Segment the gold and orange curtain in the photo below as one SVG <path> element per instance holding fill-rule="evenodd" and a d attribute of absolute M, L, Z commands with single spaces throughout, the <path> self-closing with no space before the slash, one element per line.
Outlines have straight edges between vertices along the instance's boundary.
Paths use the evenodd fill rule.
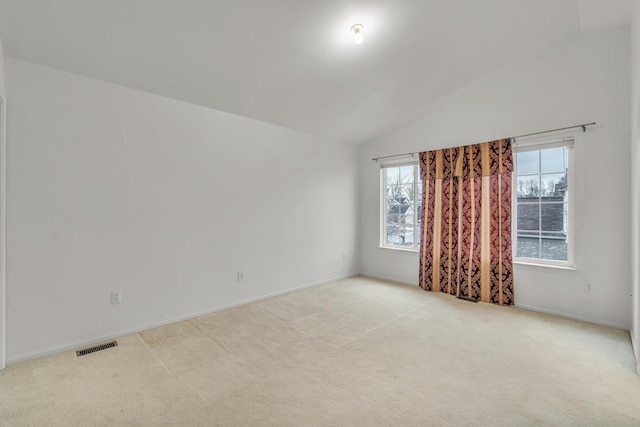
<path fill-rule="evenodd" d="M 513 157 L 509 138 L 479 144 L 420 153 L 420 170 L 423 183 L 421 222 L 422 226 L 421 235 L 419 283 L 424 290 L 448 293 L 503 305 L 514 304 L 511 235 L 511 212 Z"/>

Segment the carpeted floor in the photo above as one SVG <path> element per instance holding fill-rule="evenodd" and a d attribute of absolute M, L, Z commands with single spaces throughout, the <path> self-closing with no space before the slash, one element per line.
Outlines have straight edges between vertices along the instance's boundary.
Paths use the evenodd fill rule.
<path fill-rule="evenodd" d="M 142 425 L 299 426 L 329 425 L 374 426 L 506 426 L 529 425 L 586 426 L 640 426 L 640 378 L 636 373 L 628 332 L 506 307 L 465 302 L 443 294 L 427 293 L 417 288 L 357 277 L 258 302 L 118 339 L 118 347 L 77 358 L 73 351 L 10 366 L 0 373 L 0 426 Z"/>

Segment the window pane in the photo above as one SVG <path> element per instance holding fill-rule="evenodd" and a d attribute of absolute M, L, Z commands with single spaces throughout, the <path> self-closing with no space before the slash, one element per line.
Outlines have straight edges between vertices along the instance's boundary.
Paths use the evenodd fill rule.
<path fill-rule="evenodd" d="M 559 173 L 567 171 L 567 157 L 566 153 L 567 149 L 566 147 L 558 147 L 560 148 L 555 148 L 543 150 L 540 151 L 541 155 L 541 173 Z"/>
<path fill-rule="evenodd" d="M 536 236 L 540 228 L 539 217 L 539 213 L 540 205 L 537 203 L 517 204 L 517 227 L 518 235 L 525 234 L 531 235 L 530 231 L 535 231 Z"/>
<path fill-rule="evenodd" d="M 541 227 L 542 231 L 549 232 L 563 232 L 565 229 L 565 203 L 545 203 L 541 205 L 541 212 L 542 216 Z"/>
<path fill-rule="evenodd" d="M 535 237 L 526 237 L 518 235 L 517 240 L 517 257 L 532 258 L 539 258 L 539 238 Z"/>
<path fill-rule="evenodd" d="M 531 174 L 536 174 L 540 173 L 539 159 L 539 155 L 540 151 L 536 150 L 537 151 L 533 151 L 523 152 L 517 153 L 517 166 L 516 166 L 518 175 Z"/>
<path fill-rule="evenodd" d="M 404 166 L 399 168 L 400 170 L 400 177 L 402 182 L 405 183 L 412 183 L 414 179 L 414 166 L 410 165 L 412 166 Z"/>
<path fill-rule="evenodd" d="M 414 232 L 413 227 L 408 226 L 403 229 L 405 230 L 401 230 L 401 239 L 403 239 L 404 245 L 410 246 L 414 244 Z"/>
<path fill-rule="evenodd" d="M 387 223 L 398 223 L 400 214 L 401 212 L 401 206 L 399 205 L 389 205 L 387 208 Z"/>
<path fill-rule="evenodd" d="M 398 167 L 391 167 L 385 169 L 386 171 L 386 176 L 387 186 L 398 183 L 400 174 L 399 176 L 400 171 Z"/>
<path fill-rule="evenodd" d="M 413 244 L 413 237 L 414 235 L 412 227 L 402 226 L 399 225 L 391 226 L 388 225 L 387 230 L 387 243 L 395 245 L 410 246 Z"/>
<path fill-rule="evenodd" d="M 517 176 L 517 196 L 520 200 L 520 198 L 527 198 L 537 200 L 540 194 L 540 179 L 539 175 L 530 175 L 526 176 Z"/>
<path fill-rule="evenodd" d="M 407 217 L 412 214 L 412 209 L 410 205 L 400 205 L 399 207 L 400 209 L 398 223 L 403 224 L 408 224 L 409 222 Z"/>
<path fill-rule="evenodd" d="M 400 239 L 398 230 L 396 229 L 391 228 L 387 228 L 386 244 L 394 245 L 399 244 L 401 243 L 401 239 Z"/>
<path fill-rule="evenodd" d="M 562 201 L 562 197 L 566 194 L 567 190 L 567 182 L 565 172 L 560 174 L 545 174 L 541 175 L 541 195 L 545 197 L 559 197 L 558 200 Z"/>
<path fill-rule="evenodd" d="M 401 190 L 402 189 L 397 186 L 391 186 L 387 188 L 387 203 L 390 205 L 400 204 L 402 199 Z"/>
<path fill-rule="evenodd" d="M 414 199 L 414 189 L 412 184 L 406 184 L 401 187 L 401 192 L 402 198 L 401 203 L 408 204 L 412 204 Z"/>
<path fill-rule="evenodd" d="M 549 234 L 541 239 L 541 258 L 545 259 L 563 261 L 567 261 L 568 247 L 567 236 L 558 234 L 557 235 Z"/>

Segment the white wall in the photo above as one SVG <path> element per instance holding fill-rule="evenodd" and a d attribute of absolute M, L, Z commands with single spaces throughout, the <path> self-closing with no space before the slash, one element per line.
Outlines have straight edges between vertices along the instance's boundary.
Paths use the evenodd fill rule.
<path fill-rule="evenodd" d="M 379 248 L 379 166 L 370 158 L 381 156 L 464 145 L 532 132 L 594 121 L 599 125 L 586 134 L 575 150 L 576 167 L 575 176 L 575 256 L 577 268 L 575 272 L 515 266 L 515 304 L 533 309 L 625 328 L 631 324 L 630 283 L 630 215 L 629 116 L 630 48 L 628 27 L 602 32 L 591 33 L 556 47 L 540 57 L 512 64 L 443 101 L 425 114 L 393 131 L 361 146 L 361 246 L 363 274 L 417 284 L 418 254 Z M 595 288 L 591 293 L 584 293 L 585 280 L 593 281 Z"/>
<path fill-rule="evenodd" d="M 638 363 L 638 374 L 640 374 L 640 0 L 635 0 L 634 5 L 631 35 L 632 80 L 631 103 L 632 119 L 631 117 L 632 153 L 631 159 L 632 167 L 632 198 L 632 250 L 631 255 L 632 271 L 633 317 L 631 333 L 636 359 Z"/>
<path fill-rule="evenodd" d="M 4 64 L 5 60 L 4 55 L 3 48 L 1 40 L 0 41 L 0 95 L 4 95 L 5 93 L 5 68 Z"/>
<path fill-rule="evenodd" d="M 5 78 L 4 55 L 2 43 L 0 39 L 0 188 L 3 188 L 5 177 L 3 167 L 5 154 L 3 150 L 5 146 L 5 112 L 6 108 L 5 83 Z M 2 261 L 3 253 L 3 249 L 0 245 L 0 370 L 5 368 L 6 360 L 5 329 L 5 287 L 3 271 L 4 266 Z M 2 202 L 3 191 L 0 189 L 0 211 L 2 210 L 3 203 Z M 2 238 L 2 226 L 0 225 L 0 242 Z M 2 223 L 3 214 L 0 212 L 0 224 Z"/>
<path fill-rule="evenodd" d="M 7 92 L 11 102 L 8 113 L 7 348 L 10 363 L 206 312 L 299 287 L 359 273 L 357 238 L 358 169 L 357 152 L 354 146 L 7 58 L 6 65 Z M 110 305 L 111 290 L 122 291 L 122 305 Z M 236 281 L 236 272 L 244 271 L 244 282 Z"/>

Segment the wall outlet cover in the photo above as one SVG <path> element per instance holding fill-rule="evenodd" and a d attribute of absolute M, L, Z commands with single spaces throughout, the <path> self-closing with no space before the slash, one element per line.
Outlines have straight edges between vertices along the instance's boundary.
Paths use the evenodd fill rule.
<path fill-rule="evenodd" d="M 111 304 L 120 304 L 121 302 L 121 292 L 119 291 L 115 291 L 117 292 L 111 292 Z"/>

